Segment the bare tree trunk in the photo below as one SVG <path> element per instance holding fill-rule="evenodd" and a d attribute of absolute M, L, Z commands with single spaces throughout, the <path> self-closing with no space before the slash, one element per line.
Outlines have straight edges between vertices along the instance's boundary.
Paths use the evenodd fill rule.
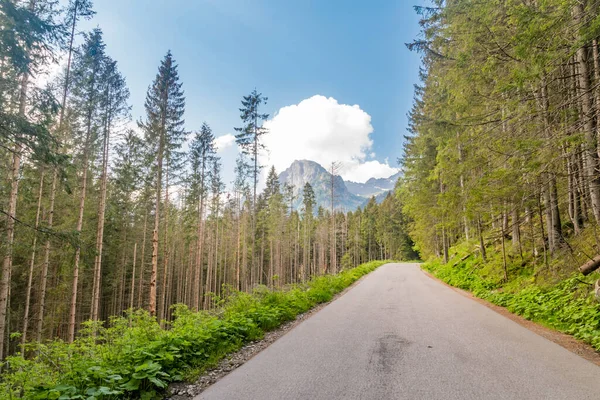
<path fill-rule="evenodd" d="M 236 233 L 237 237 L 236 244 L 235 260 L 236 266 L 236 290 L 242 290 L 241 278 L 240 273 L 241 273 L 240 268 L 240 260 L 241 238 L 241 223 L 242 215 L 240 203 L 240 198 L 236 199 L 237 209 L 237 229 Z"/>
<path fill-rule="evenodd" d="M 166 183 L 165 188 L 165 201 L 164 208 L 165 206 L 164 235 L 164 244 L 163 267 L 162 281 L 161 300 L 159 307 L 159 320 L 163 320 L 166 316 L 166 310 L 167 304 L 166 293 L 168 276 L 169 262 L 168 232 L 169 230 L 169 207 L 170 209 L 169 200 L 169 160 L 167 157 L 167 161 L 165 173 L 165 179 Z"/>
<path fill-rule="evenodd" d="M 131 287 L 130 300 L 129 309 L 133 309 L 134 305 L 135 285 L 136 273 L 137 251 L 137 242 L 135 242 L 134 245 L 133 255 L 132 272 Z"/>
<path fill-rule="evenodd" d="M 462 207 L 463 213 L 463 220 L 465 239 L 468 241 L 470 238 L 469 226 L 468 221 L 465 203 L 464 198 Z M 463 164 L 463 154 L 462 145 L 460 141 L 460 137 L 457 131 L 458 153 L 458 158 L 459 164 Z M 461 171 L 459 182 L 460 182 L 461 196 L 464 196 L 465 188 L 464 180 L 464 176 Z"/>
<path fill-rule="evenodd" d="M 544 255 L 544 262 L 547 268 L 549 266 L 548 261 L 548 241 L 546 237 L 544 230 L 543 213 L 541 202 L 541 197 L 543 194 L 541 192 L 537 197 L 538 209 L 539 218 L 541 235 L 543 245 Z M 544 191 L 543 187 L 541 190 Z"/>
<path fill-rule="evenodd" d="M 593 38 L 592 45 L 592 53 L 594 69 L 594 87 L 595 85 L 594 94 L 595 105 L 596 129 L 596 136 L 599 141 L 600 139 L 600 61 L 598 49 L 598 40 Z M 598 146 L 599 154 L 600 157 L 600 146 Z"/>
<path fill-rule="evenodd" d="M 210 304 L 210 299 L 207 293 L 211 292 L 212 278 L 213 271 L 212 264 L 212 246 L 210 246 L 210 230 L 208 233 L 209 238 L 207 241 L 207 246 L 209 246 L 208 255 L 207 271 L 206 275 L 205 290 L 205 294 L 203 304 L 203 309 L 208 309 Z M 210 224 L 209 227 L 210 229 Z"/>
<path fill-rule="evenodd" d="M 548 239 L 549 249 L 551 253 L 558 247 L 562 240 L 562 229 L 558 204 L 556 182 L 556 178 L 555 173 L 551 171 L 544 174 L 543 179 L 547 180 L 543 183 L 544 197 L 548 235 Z M 543 120 L 545 135 L 548 141 L 552 141 L 552 135 L 550 131 L 552 124 L 549 113 L 550 105 L 547 90 L 546 78 L 543 78 L 541 90 L 541 108 L 543 112 Z"/>
<path fill-rule="evenodd" d="M 50 248 L 50 239 L 47 239 L 44 248 L 44 260 L 42 266 L 40 281 L 39 307 L 38 312 L 36 332 L 36 340 L 39 342 L 42 338 L 43 322 L 45 311 L 45 306 L 48 272 Z M 50 195 L 50 200 L 47 223 L 49 229 L 52 229 L 53 223 L 54 208 L 57 188 L 57 170 L 54 168 L 53 173 L 52 185 Z"/>
<path fill-rule="evenodd" d="M 442 231 L 443 259 L 445 264 L 447 264 L 449 260 L 448 247 L 448 243 L 447 238 L 446 229 L 443 225 L 442 227 Z"/>
<path fill-rule="evenodd" d="M 592 210 L 596 223 L 600 225 L 600 174 L 598 174 L 598 165 L 597 138 L 594 124 L 593 101 L 590 85 L 590 75 L 588 66 L 587 51 L 584 45 L 577 50 L 576 56 L 579 69 L 579 79 L 581 94 L 581 104 L 584 120 L 584 132 L 585 136 L 584 151 L 585 173 L 589 186 Z M 576 2 L 573 11 L 573 15 L 576 23 L 583 26 L 582 22 L 584 18 L 584 6 L 582 2 Z M 583 39 L 580 34 L 579 40 Z"/>
<path fill-rule="evenodd" d="M 71 295 L 69 319 L 68 340 L 69 344 L 73 341 L 75 336 L 76 314 L 80 264 L 81 250 L 80 237 L 82 230 L 87 187 L 87 179 L 89 161 L 89 157 L 92 126 L 91 127 L 92 122 L 91 111 L 87 115 L 87 128 L 84 146 L 83 165 L 83 173 L 81 181 L 81 185 L 79 203 L 79 211 L 76 231 L 78 235 L 75 256 L 73 271 L 73 275 Z"/>
<path fill-rule="evenodd" d="M 546 229 L 548 233 L 548 238 L 547 236 L 548 241 L 549 251 L 552 253 L 555 249 L 555 245 L 554 241 L 555 237 L 552 233 L 553 226 L 552 219 L 552 213 L 550 197 L 550 192 L 546 184 L 543 190 L 544 202 L 545 217 L 546 223 Z"/>
<path fill-rule="evenodd" d="M 119 314 L 123 311 L 125 302 L 126 273 L 127 257 L 128 252 L 127 249 L 127 241 L 128 233 L 126 228 L 123 233 L 121 257 L 121 266 L 119 269 L 120 273 L 119 278 L 117 285 L 117 290 L 118 296 L 117 301 L 114 302 L 115 305 L 112 314 L 115 315 Z"/>
<path fill-rule="evenodd" d="M 139 283 L 137 304 L 137 308 L 142 308 L 143 306 L 142 300 L 143 294 L 143 286 L 145 266 L 145 254 L 147 231 L 147 224 L 148 210 L 145 210 L 144 217 L 143 236 L 142 243 L 142 247 L 140 261 L 140 270 Z"/>
<path fill-rule="evenodd" d="M 111 121 L 109 115 L 105 125 L 104 135 L 102 166 L 101 186 L 100 201 L 98 209 L 98 222 L 96 240 L 96 252 L 94 262 L 94 271 L 92 296 L 91 319 L 96 322 L 98 318 L 100 295 L 100 285 L 102 261 L 103 243 L 103 237 L 105 221 L 106 198 L 107 192 L 108 168 L 110 133 L 110 127 Z M 107 97 L 110 95 L 110 91 L 108 91 Z"/>
<path fill-rule="evenodd" d="M 184 292 L 183 297 L 184 298 L 183 302 L 189 307 L 193 309 L 193 294 L 198 292 L 194 292 L 194 287 L 195 281 L 193 278 L 195 273 L 194 254 L 193 247 L 190 242 L 190 244 L 188 247 L 188 267 L 185 273 L 182 284 Z"/>
<path fill-rule="evenodd" d="M 508 282 L 508 277 L 507 262 L 506 258 L 505 241 L 505 233 L 504 229 L 502 229 L 501 236 L 502 249 L 503 261 L 504 281 L 504 282 Z"/>
<path fill-rule="evenodd" d="M 218 208 L 217 211 L 215 221 L 215 233 L 214 256 L 215 259 L 214 262 L 214 293 L 216 294 L 220 294 L 220 293 L 219 289 L 217 285 L 218 279 L 217 281 L 218 270 L 219 262 L 218 264 L 219 254 L 219 231 Z"/>
<path fill-rule="evenodd" d="M 28 277 L 28 282 L 26 292 L 26 298 L 23 322 L 22 344 L 27 343 L 27 336 L 29 321 L 29 312 L 31 300 L 31 296 L 33 277 L 35 265 L 37 242 L 37 231 L 39 226 L 44 180 L 44 171 L 42 170 L 40 174 L 39 192 L 38 197 L 36 215 L 34 236 L 32 244 L 32 251 L 30 261 L 30 265 Z"/>
<path fill-rule="evenodd" d="M 4 359 L 5 336 L 7 324 L 7 314 L 9 302 L 11 280 L 12 276 L 12 268 L 15 224 L 19 184 L 19 177 L 23 147 L 20 141 L 16 140 L 13 149 L 12 163 L 9 177 L 10 181 L 10 189 L 6 227 L 5 253 L 2 266 L 2 278 L 0 281 L 0 360 Z M 29 81 L 29 73 L 24 73 L 21 79 L 19 102 L 19 117 L 25 118 L 26 107 L 27 103 L 27 93 Z M 29 9 L 33 11 L 36 1 L 32 0 L 29 5 Z"/>
<path fill-rule="evenodd" d="M 164 145 L 164 135 L 160 137 L 159 149 L 157 159 L 158 166 L 157 169 L 156 197 L 155 210 L 155 217 L 152 241 L 152 247 L 151 274 L 149 288 L 149 311 L 152 316 L 156 315 L 156 284 L 158 265 L 159 230 L 160 224 L 160 209 L 162 180 L 162 169 Z"/>
<path fill-rule="evenodd" d="M 576 184 L 575 169 L 573 166 L 572 157 L 567 157 L 566 162 L 567 176 L 568 182 L 568 206 L 569 216 L 573 224 L 575 234 L 579 234 L 582 227 L 580 223 L 580 212 L 579 195 Z"/>
<path fill-rule="evenodd" d="M 477 224 L 479 240 L 480 249 L 482 257 L 483 262 L 486 262 L 486 250 L 484 241 L 482 233 L 481 220 L 481 216 L 478 215 L 477 220 Z"/>
<path fill-rule="evenodd" d="M 65 76 L 65 83 L 63 89 L 60 113 L 58 124 L 58 130 L 61 134 L 64 126 L 64 117 L 69 86 L 72 61 L 73 45 L 77 20 L 77 14 L 79 1 L 77 0 L 74 5 L 74 11 L 72 20 L 66 71 Z M 44 252 L 44 260 L 41 279 L 40 290 L 40 298 L 38 314 L 38 320 L 36 332 L 36 340 L 41 342 L 44 316 L 45 312 L 45 302 L 47 282 L 47 275 L 49 267 L 49 261 L 51 246 L 50 238 L 45 241 Z M 47 225 L 50 231 L 53 227 L 53 220 L 58 178 L 58 171 L 54 167 L 51 189 Z"/>
<path fill-rule="evenodd" d="M 203 270 L 203 252 L 204 232 L 203 228 L 204 200 L 204 161 L 203 159 L 201 171 L 201 191 L 198 212 L 197 234 L 196 257 L 196 263 L 194 279 L 194 309 L 198 310 L 204 293 L 202 288 Z"/>
<path fill-rule="evenodd" d="M 550 197 L 552 214 L 552 218 L 554 241 L 557 246 L 563 242 L 562 227 L 559 208 L 558 199 L 557 186 L 556 177 L 553 173 L 551 177 L 549 192 L 550 190 Z"/>
<path fill-rule="evenodd" d="M 518 208 L 517 204 L 513 203 L 511 214 L 512 241 L 513 249 L 515 250 L 519 248 L 521 239 L 520 228 L 519 208 Z"/>
<path fill-rule="evenodd" d="M 245 290 L 249 290 L 248 281 L 249 278 L 250 289 L 253 288 L 253 277 L 252 268 L 248 272 L 247 247 L 247 239 L 246 237 L 248 228 L 247 225 L 247 220 L 245 217 L 243 227 L 244 229 L 242 237 L 243 237 L 242 248 L 242 265 L 244 269 L 244 275 L 246 283 Z"/>

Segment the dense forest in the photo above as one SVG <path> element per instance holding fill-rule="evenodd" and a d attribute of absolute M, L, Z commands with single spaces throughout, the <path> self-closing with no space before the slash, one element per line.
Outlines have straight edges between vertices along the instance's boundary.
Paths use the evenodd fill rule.
<path fill-rule="evenodd" d="M 422 34 L 406 46 L 421 56 L 422 66 L 400 161 L 402 168 L 394 191 L 379 203 L 374 197 L 365 206 L 346 213 L 335 190 L 339 164 L 332 159 L 327 206 L 319 206 L 312 185 L 296 188 L 280 181 L 276 169 L 262 164 L 269 117 L 268 99 L 257 88 L 240 97 L 236 139 L 239 151 L 233 182 L 226 182 L 210 120 L 197 127 L 187 125 L 185 84 L 174 55 L 168 49 L 147 89 L 143 116 L 133 119 L 127 82 L 104 41 L 101 28 L 82 32 L 82 22 L 95 18 L 92 0 L 0 0 L 0 347 L 7 373 L 0 381 L 7 398 L 78 396 L 158 396 L 170 383 L 195 378 L 222 357 L 332 297 L 388 260 L 429 259 L 423 268 L 448 283 L 533 320 L 572 335 L 600 349 L 600 311 L 590 292 L 599 273 L 584 278 L 600 266 L 600 0 L 432 0 L 428 6 L 416 6 Z M 48 70 L 61 70 L 48 80 Z M 600 300 L 600 279 L 594 287 Z M 386 307 L 385 318 L 395 315 Z"/>
<path fill-rule="evenodd" d="M 259 285 L 274 287 L 305 281 L 315 275 L 338 272 L 372 259 L 412 257 L 411 241 L 406 237 L 399 199 L 391 194 L 379 205 L 373 199 L 364 209 L 345 213 L 335 206 L 335 193 L 331 193 L 331 208 L 316 207 L 313 191 L 309 184 L 302 188 L 302 207 L 294 208 L 293 188 L 279 184 L 276 171 L 271 168 L 264 190 L 260 191 L 262 138 L 269 133 L 261 125 L 269 116 L 265 112 L 267 98 L 256 90 L 241 99 L 237 143 L 243 151 L 235 167 L 235 182 L 223 182 L 210 124 L 194 127 L 186 126 L 184 88 L 174 56 L 168 51 L 147 91 L 144 115 L 132 130 L 128 87 L 116 61 L 108 55 L 100 27 L 89 32 L 79 32 L 81 22 L 94 16 L 90 0 L 72 0 L 65 9 L 52 0 L 0 1 L 0 150 L 1 272 L 0 297 L 0 358 L 17 350 L 22 342 L 59 338 L 71 343 L 76 336 L 81 322 L 105 320 L 130 308 L 144 308 L 160 320 L 170 320 L 173 304 L 182 303 L 194 310 L 213 308 L 230 290 L 250 291 Z M 48 83 L 38 78 L 55 65 L 63 71 Z"/>
<path fill-rule="evenodd" d="M 558 0 L 509 2 L 460 0 L 434 2 L 431 7 L 416 7 L 421 17 L 422 35 L 407 47 L 422 54 L 421 82 L 417 87 L 403 159 L 404 173 L 401 191 L 406 213 L 412 220 L 410 233 L 424 257 L 434 255 L 449 261 L 449 247 L 466 240 L 471 242 L 482 260 L 486 262 L 486 249 L 500 255 L 503 278 L 507 280 L 511 272 L 507 266 L 516 258 L 521 260 L 521 267 L 533 265 L 539 270 L 566 270 L 571 272 L 598 253 L 598 226 L 600 222 L 600 59 L 599 50 L 600 22 L 599 3 L 594 0 L 580 1 Z"/>

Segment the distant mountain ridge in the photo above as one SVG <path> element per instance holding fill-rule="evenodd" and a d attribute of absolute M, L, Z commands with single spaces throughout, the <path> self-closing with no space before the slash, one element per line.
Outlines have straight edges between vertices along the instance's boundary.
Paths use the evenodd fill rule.
<path fill-rule="evenodd" d="M 294 208 L 300 208 L 303 199 L 302 196 L 303 188 L 306 183 L 310 183 L 315 193 L 317 208 L 320 206 L 327 208 L 331 208 L 331 175 L 326 169 L 316 162 L 308 160 L 297 160 L 288 168 L 279 175 L 280 184 L 288 183 L 293 185 L 296 198 L 294 202 Z M 334 176 L 335 209 L 353 210 L 361 206 L 365 202 L 363 198 L 348 191 L 344 181 L 340 176 Z"/>
<path fill-rule="evenodd" d="M 293 185 L 296 198 L 293 205 L 297 209 L 303 204 L 302 192 L 306 183 L 310 183 L 315 193 L 317 208 L 321 206 L 327 209 L 331 208 L 331 174 L 322 166 L 316 162 L 308 160 L 296 160 L 284 171 L 278 176 L 282 185 L 286 183 Z M 365 205 L 372 196 L 376 196 L 376 201 L 381 202 L 394 186 L 399 176 L 399 173 L 387 178 L 371 178 L 366 183 L 346 182 L 339 176 L 334 176 L 335 208 L 349 211 Z"/>
<path fill-rule="evenodd" d="M 401 174 L 400 172 L 399 172 L 387 178 L 370 178 L 367 182 L 363 183 L 359 183 L 350 181 L 345 181 L 346 186 L 351 193 L 364 197 L 370 198 L 370 197 L 379 195 L 385 192 L 392 190 Z"/>

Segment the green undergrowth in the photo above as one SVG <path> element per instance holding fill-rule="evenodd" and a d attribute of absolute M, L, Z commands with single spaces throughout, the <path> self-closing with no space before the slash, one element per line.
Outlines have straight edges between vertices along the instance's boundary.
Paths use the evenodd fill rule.
<path fill-rule="evenodd" d="M 473 251 L 474 246 L 464 243 L 451 250 L 452 257 L 446 265 L 437 258 L 423 264 L 423 268 L 450 285 L 472 292 L 476 296 L 499 306 L 506 307 L 509 311 L 556 330 L 570 334 L 600 350 L 600 306 L 593 296 L 592 290 L 594 281 L 600 277 L 597 273 L 584 277 L 576 271 L 575 262 L 571 262 L 561 268 L 556 267 L 560 263 L 560 259 L 549 266 L 536 266 L 532 257 L 526 254 L 522 257 L 513 255 L 507 257 L 508 281 L 504 282 L 504 266 L 501 252 L 490 253 L 484 263 L 478 251 Z"/>
<path fill-rule="evenodd" d="M 79 399 L 156 398 L 163 394 L 169 383 L 192 379 L 247 342 L 261 338 L 265 332 L 276 328 L 318 304 L 330 301 L 337 293 L 386 262 L 374 261 L 336 274 L 317 277 L 304 284 L 295 285 L 279 290 L 270 290 L 265 287 L 258 288 L 252 293 L 232 292 L 222 303 L 218 310 L 213 312 L 194 312 L 182 305 L 175 306 L 175 319 L 164 329 L 146 311 L 132 311 L 127 316 L 112 318 L 107 326 L 87 324 L 73 344 L 57 340 L 26 345 L 25 358 L 18 354 L 7 359 L 0 380 L 0 399 Z"/>

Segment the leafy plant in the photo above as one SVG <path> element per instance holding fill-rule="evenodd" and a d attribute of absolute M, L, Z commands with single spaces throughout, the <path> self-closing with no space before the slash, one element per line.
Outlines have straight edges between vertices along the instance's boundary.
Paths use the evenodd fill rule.
<path fill-rule="evenodd" d="M 143 310 L 130 311 L 125 317 L 113 317 L 105 328 L 101 323 L 88 322 L 72 345 L 59 340 L 28 344 L 23 351 L 32 358 L 25 358 L 20 354 L 7 358 L 0 382 L 0 400 L 17 398 L 38 399 L 100 399 L 133 398 L 150 399 L 160 397 L 170 383 L 192 377 L 190 371 L 197 374 L 215 364 L 227 354 L 240 348 L 244 343 L 261 338 L 265 332 L 274 329 L 320 303 L 331 300 L 333 296 L 363 276 L 386 262 L 374 261 L 337 274 L 316 277 L 305 283 L 288 287 L 276 292 L 265 287 L 259 287 L 251 294 L 230 290 L 230 295 L 221 300 L 222 307 L 214 312 L 193 312 L 184 305 L 174 305 L 174 319 L 164 330 L 156 320 Z"/>

